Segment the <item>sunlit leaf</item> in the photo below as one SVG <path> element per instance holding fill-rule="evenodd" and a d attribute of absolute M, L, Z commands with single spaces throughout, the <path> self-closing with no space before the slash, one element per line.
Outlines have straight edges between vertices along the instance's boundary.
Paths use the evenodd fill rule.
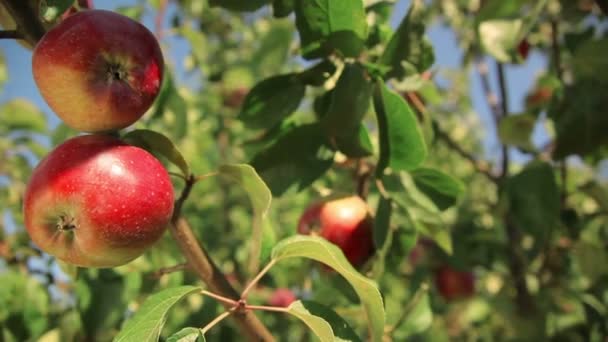
<path fill-rule="evenodd" d="M 373 341 L 381 341 L 383 333 L 385 320 L 384 308 L 382 298 L 376 284 L 356 271 L 337 246 L 320 237 L 306 236 L 295 236 L 283 240 L 277 244 L 272 253 L 271 259 L 278 261 L 286 258 L 301 257 L 313 259 L 325 264 L 332 268 L 344 277 L 350 284 L 358 295 L 366 313 L 370 328 L 370 332 Z"/>
<path fill-rule="evenodd" d="M 201 290 L 201 288 L 193 286 L 183 286 L 175 288 L 169 288 L 156 293 L 148 297 L 133 317 L 127 320 L 120 332 L 113 341 L 118 342 L 137 341 L 142 342 L 157 342 L 159 338 L 162 328 L 167 318 L 168 312 L 173 305 L 187 295 Z"/>
<path fill-rule="evenodd" d="M 288 308 L 287 312 L 303 321 L 315 334 L 321 341 L 350 341 L 357 342 L 361 340 L 347 323 L 335 312 L 331 309 L 317 302 L 305 300 L 301 300 L 292 303 Z"/>
<path fill-rule="evenodd" d="M 190 174 L 189 166 L 180 152 L 171 140 L 162 134 L 154 131 L 142 129 L 138 129 L 129 132 L 122 138 L 126 141 L 136 146 L 138 146 L 151 152 L 159 154 L 166 158 L 170 162 L 175 165 L 181 170 L 184 177 L 188 177 Z"/>

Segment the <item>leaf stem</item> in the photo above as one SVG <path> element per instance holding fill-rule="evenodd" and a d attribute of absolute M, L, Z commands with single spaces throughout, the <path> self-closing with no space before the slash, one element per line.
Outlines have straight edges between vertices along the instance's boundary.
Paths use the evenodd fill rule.
<path fill-rule="evenodd" d="M 403 310 L 401 315 L 395 323 L 395 324 L 390 327 L 386 330 L 386 334 L 389 335 L 400 327 L 406 320 L 413 311 L 416 306 L 420 301 L 422 299 L 423 295 L 427 293 L 429 289 L 429 285 L 426 283 L 422 283 L 410 301 L 408 302 Z"/>
<path fill-rule="evenodd" d="M 246 287 L 241 294 L 241 299 L 246 299 L 248 295 L 248 294 L 259 281 L 270 269 L 276 262 L 276 260 L 271 260 L 250 282 Z"/>
<path fill-rule="evenodd" d="M 258 310 L 276 312 L 287 312 L 290 311 L 286 308 L 282 307 L 268 306 L 250 305 L 246 305 L 245 308 L 245 309 L 250 310 Z"/>
<path fill-rule="evenodd" d="M 228 305 L 231 305 L 236 307 L 238 305 L 238 301 L 219 295 L 209 291 L 203 290 L 201 293 L 218 301 L 224 303 Z"/>

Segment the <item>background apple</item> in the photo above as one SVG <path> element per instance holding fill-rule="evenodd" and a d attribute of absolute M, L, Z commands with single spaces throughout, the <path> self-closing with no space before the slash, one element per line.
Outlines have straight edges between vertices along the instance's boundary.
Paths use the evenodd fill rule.
<path fill-rule="evenodd" d="M 35 81 L 43 97 L 56 114 L 69 126 L 78 130 L 92 132 L 113 130 L 126 127 L 138 120 L 151 105 L 158 93 L 161 85 L 164 65 L 162 54 L 157 41 L 151 32 L 139 23 L 129 18 L 113 12 L 101 10 L 85 10 L 70 16 L 46 33 L 34 49 L 32 66 Z"/>
<path fill-rule="evenodd" d="M 366 203 L 359 196 L 351 196 L 343 198 L 336 199 L 312 205 L 304 212 L 299 221 L 298 226 L 298 233 L 303 234 L 308 234 L 312 231 L 318 230 L 318 234 L 341 248 L 346 257 L 354 266 L 358 266 L 364 263 L 373 253 L 372 220 Z"/>
<path fill-rule="evenodd" d="M 44 251 L 68 263 L 86 267 L 112 267 L 121 265 L 139 256 L 147 248 L 161 237 L 172 215 L 174 196 L 172 185 L 167 171 L 159 161 L 145 150 L 129 145 L 114 137 L 99 134 L 81 136 L 70 139 L 57 147 L 35 168 L 26 190 L 24 204 L 25 226 L 33 242 Z"/>
<path fill-rule="evenodd" d="M 289 289 L 285 288 L 277 288 L 271 295 L 268 302 L 269 305 L 279 307 L 287 307 L 293 302 L 297 300 L 297 298 L 293 291 Z"/>
<path fill-rule="evenodd" d="M 460 271 L 444 264 L 435 271 L 435 284 L 440 294 L 448 301 L 460 298 L 465 298 L 473 295 L 475 290 L 475 282 L 474 275 L 469 271 Z"/>

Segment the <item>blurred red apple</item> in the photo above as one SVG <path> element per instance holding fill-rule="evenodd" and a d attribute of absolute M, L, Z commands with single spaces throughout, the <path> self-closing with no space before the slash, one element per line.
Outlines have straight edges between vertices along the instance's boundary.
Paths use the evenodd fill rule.
<path fill-rule="evenodd" d="M 530 45 L 527 39 L 524 39 L 518 44 L 517 49 L 518 53 L 520 57 L 524 60 L 526 60 L 529 54 L 530 49 Z"/>
<path fill-rule="evenodd" d="M 301 217 L 298 224 L 298 233 L 303 234 L 308 234 L 312 231 L 317 231 L 320 236 L 337 245 L 343 252 L 346 257 L 353 266 L 358 266 L 364 263 L 373 253 L 374 247 L 372 233 L 372 220 L 366 203 L 359 196 L 352 196 L 315 204 L 308 208 Z"/>
<path fill-rule="evenodd" d="M 469 297 L 473 295 L 475 291 L 475 282 L 474 275 L 469 271 L 459 271 L 454 269 L 449 266 L 443 265 L 435 273 L 435 284 L 440 294 L 448 301 L 456 299 Z"/>
<path fill-rule="evenodd" d="M 162 79 L 164 63 L 159 45 L 152 33 L 141 24 L 125 16 L 105 10 L 83 10 L 68 17 L 46 33 L 34 49 L 32 67 L 35 81 L 43 97 L 56 114 L 69 126 L 80 131 L 94 132 L 114 130 L 126 127 L 138 120 L 151 105 L 159 92 Z"/>
<path fill-rule="evenodd" d="M 236 109 L 240 108 L 244 101 L 244 100 L 249 92 L 249 89 L 245 87 L 237 87 L 237 88 L 224 92 L 223 97 L 223 104 L 228 107 Z"/>
<path fill-rule="evenodd" d="M 104 135 L 86 135 L 73 138 L 60 145 L 41 161 L 35 169 L 26 189 L 24 203 L 25 226 L 33 242 L 42 250 L 70 264 L 87 267 L 112 267 L 122 265 L 136 258 L 161 237 L 172 215 L 174 195 L 168 172 L 156 158 L 144 150 L 127 144 L 116 138 Z"/>
<path fill-rule="evenodd" d="M 293 302 L 297 300 L 296 295 L 290 289 L 284 288 L 278 288 L 272 293 L 270 298 L 268 302 L 270 306 L 283 307 L 287 307 Z"/>

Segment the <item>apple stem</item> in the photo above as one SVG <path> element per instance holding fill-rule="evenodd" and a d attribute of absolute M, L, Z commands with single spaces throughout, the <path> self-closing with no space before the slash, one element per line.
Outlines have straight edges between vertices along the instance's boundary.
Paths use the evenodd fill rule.
<path fill-rule="evenodd" d="M 246 287 L 241 294 L 241 299 L 245 299 L 247 298 L 248 294 L 259 281 L 270 269 L 276 262 L 276 260 L 271 260 L 250 282 Z"/>

